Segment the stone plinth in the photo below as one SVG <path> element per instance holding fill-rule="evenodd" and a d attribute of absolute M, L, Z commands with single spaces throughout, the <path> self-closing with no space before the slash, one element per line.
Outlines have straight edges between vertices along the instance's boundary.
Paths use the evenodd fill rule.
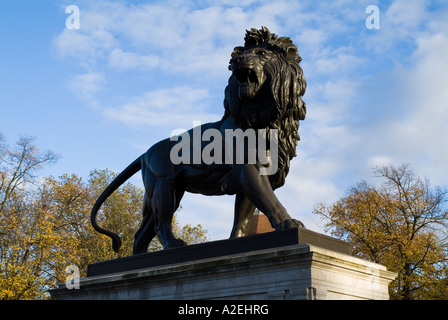
<path fill-rule="evenodd" d="M 87 275 L 88 277 L 158 266 L 163 266 L 178 263 L 244 253 L 254 251 L 272 248 L 282 247 L 291 245 L 305 243 L 314 245 L 342 253 L 351 254 L 351 244 L 307 229 L 301 229 L 293 228 L 283 231 L 266 233 L 254 235 L 246 237 L 222 240 L 181 247 L 150 253 L 135 255 L 123 258 L 105 261 L 89 265 Z"/>
<path fill-rule="evenodd" d="M 177 258 L 170 257 L 172 263 L 149 266 L 127 271 L 120 259 L 109 261 L 109 269 L 104 265 L 96 270 L 96 274 L 80 280 L 80 289 L 67 290 L 64 285 L 50 292 L 54 298 L 63 300 L 80 299 L 131 299 L 135 300 L 156 299 L 168 300 L 173 299 L 288 299 L 304 300 L 309 299 L 388 299 L 388 285 L 397 274 L 387 271 L 384 266 L 354 257 L 349 254 L 323 248 L 316 245 L 301 242 L 298 236 L 294 244 L 275 246 L 266 249 L 250 250 L 241 250 L 242 246 L 239 241 L 252 241 L 253 237 L 220 241 L 214 248 L 212 243 L 177 249 Z M 225 245 L 229 240 L 232 246 L 238 248 L 240 252 L 224 254 L 212 254 L 205 258 L 200 258 L 200 252 L 195 252 L 195 258 L 182 259 L 182 249 L 203 249 L 206 253 L 208 245 L 211 253 L 220 247 L 224 251 L 232 251 Z M 276 241 L 280 242 L 281 234 L 274 231 L 272 234 L 257 235 L 252 237 L 266 236 L 279 237 Z M 134 256 L 144 262 L 147 257 L 153 254 Z M 320 243 L 332 240 L 322 237 Z M 286 235 L 297 235 L 293 230 Z M 311 233 L 317 239 L 319 234 Z M 320 242 L 312 239 L 307 242 Z M 158 254 L 163 254 L 170 250 L 166 250 Z"/>

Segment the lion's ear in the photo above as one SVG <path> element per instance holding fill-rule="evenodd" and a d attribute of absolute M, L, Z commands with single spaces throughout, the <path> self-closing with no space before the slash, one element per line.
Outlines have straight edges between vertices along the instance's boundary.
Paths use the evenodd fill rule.
<path fill-rule="evenodd" d="M 285 51 L 284 55 L 287 60 L 291 62 L 295 62 L 297 63 L 301 61 L 301 58 L 299 57 L 297 48 L 293 47 L 290 47 Z"/>
<path fill-rule="evenodd" d="M 231 55 L 232 59 L 233 58 L 237 56 L 242 52 L 243 52 L 245 48 L 240 46 L 236 47 L 235 47 Z"/>

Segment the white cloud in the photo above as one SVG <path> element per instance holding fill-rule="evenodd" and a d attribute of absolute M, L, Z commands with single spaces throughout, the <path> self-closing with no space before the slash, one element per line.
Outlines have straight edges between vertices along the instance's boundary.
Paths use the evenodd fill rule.
<path fill-rule="evenodd" d="M 428 18 L 426 7 L 426 1 L 422 0 L 415 0 L 411 1 L 401 0 L 396 0 L 390 5 L 385 13 L 384 23 L 384 27 L 392 27 L 398 32 L 400 36 L 417 30 L 420 25 L 424 20 Z"/>
<path fill-rule="evenodd" d="M 365 62 L 365 58 L 357 56 L 351 53 L 350 54 L 351 48 L 342 48 L 333 53 L 327 54 L 317 59 L 314 64 L 315 72 L 325 73 L 328 76 L 331 72 L 338 75 L 345 75 L 357 68 L 361 63 Z"/>
<path fill-rule="evenodd" d="M 405 0 L 394 0 L 389 7 L 380 6 L 380 29 L 376 32 L 366 32 L 369 36 L 363 39 L 367 41 L 366 45 L 369 50 L 373 50 L 379 54 L 385 55 L 398 60 L 405 58 L 401 53 L 397 55 L 397 49 L 401 45 L 407 46 L 413 43 L 414 39 L 422 31 L 422 25 L 426 25 L 433 17 L 432 13 L 430 16 L 426 7 L 429 2 L 422 0 L 409 1 Z"/>
<path fill-rule="evenodd" d="M 133 126 L 138 125 L 155 125 L 159 126 L 168 125 L 174 130 L 176 128 L 182 128 L 189 129 L 192 125 L 194 121 L 202 121 L 203 123 L 211 121 L 216 121 L 220 119 L 220 115 L 212 114 L 208 114 L 204 111 L 209 97 L 207 90 L 203 89 L 197 89 L 186 86 L 164 89 L 151 91 L 146 93 L 142 96 L 132 99 L 127 103 L 122 106 L 115 108 L 109 108 L 105 109 L 105 116 Z"/>
<path fill-rule="evenodd" d="M 115 37 L 111 32 L 101 28 L 99 29 L 89 29 L 83 24 L 82 28 L 78 30 L 72 30 L 64 29 L 59 35 L 54 38 L 53 43 L 56 53 L 60 57 L 67 57 L 74 58 L 79 61 L 81 65 L 88 68 L 96 64 L 97 60 L 107 55 L 108 51 L 114 48 L 117 44 Z"/>
<path fill-rule="evenodd" d="M 137 69 L 146 71 L 152 69 L 156 67 L 160 64 L 160 57 L 151 54 L 146 56 L 131 52 L 124 52 L 118 48 L 111 51 L 109 58 L 109 66 L 114 69 L 121 71 L 132 69 Z"/>
<path fill-rule="evenodd" d="M 150 4 L 127 5 L 123 2 L 97 1 L 95 2 L 83 2 L 81 9 L 82 27 L 78 30 L 63 30 L 55 40 L 56 51 L 62 56 L 75 57 L 91 65 L 97 62 L 97 59 L 111 56 L 112 62 L 111 67 L 124 67 L 117 60 L 121 53 L 126 54 L 124 58 L 133 60 L 132 64 L 147 66 L 148 61 L 141 57 L 148 57 L 142 51 L 151 51 L 151 66 L 158 57 L 161 66 L 170 71 L 181 72 L 219 72 L 228 61 L 231 50 L 235 46 L 243 44 L 244 30 L 253 27 L 267 26 L 277 34 L 289 33 L 291 37 L 300 33 L 306 43 L 345 32 L 347 28 L 342 21 L 332 15 L 333 6 L 320 6 L 325 14 L 309 11 L 309 4 L 300 4 L 295 1 L 278 1 L 261 3 L 256 5 L 250 2 L 229 7 L 222 3 L 202 8 L 189 2 L 168 2 Z M 319 29 L 307 27 L 307 24 L 320 25 Z M 313 30 L 312 35 L 301 31 L 302 29 Z M 125 45 L 128 50 L 121 50 Z M 346 11 L 354 11 L 347 7 Z M 344 4 L 337 7 L 343 8 Z"/>
<path fill-rule="evenodd" d="M 76 96 L 87 103 L 90 107 L 99 107 L 99 103 L 95 97 L 95 94 L 103 89 L 104 87 L 105 80 L 103 75 L 99 73 L 94 72 L 90 72 L 84 74 L 73 76 L 68 83 L 68 87 L 71 92 Z"/>
<path fill-rule="evenodd" d="M 182 6 L 177 3 L 170 3 L 168 4 L 147 4 L 131 6 L 127 6 L 120 11 L 121 17 L 117 24 L 119 24 L 119 33 L 128 40 L 136 48 L 140 48 L 149 47 L 161 50 L 174 49 L 183 43 L 187 25 L 183 24 L 184 17 L 187 13 L 188 8 Z"/>
<path fill-rule="evenodd" d="M 393 159 L 391 157 L 384 155 L 378 155 L 371 157 L 368 161 L 369 166 L 373 167 L 371 168 L 393 165 L 394 163 Z"/>
<path fill-rule="evenodd" d="M 416 40 L 418 46 L 412 56 L 415 65 L 412 69 L 401 70 L 396 77 L 397 81 L 395 85 L 396 92 L 399 96 L 400 109 L 402 114 L 401 118 L 389 123 L 389 126 L 382 135 L 389 153 L 396 159 L 402 159 L 411 163 L 438 183 L 445 183 L 448 179 L 448 173 L 444 168 L 448 162 L 448 150 L 445 146 L 448 135 L 448 92 L 445 87 L 448 82 L 448 63 L 444 53 L 448 52 L 448 33 L 439 33 L 429 36 L 423 35 Z"/>

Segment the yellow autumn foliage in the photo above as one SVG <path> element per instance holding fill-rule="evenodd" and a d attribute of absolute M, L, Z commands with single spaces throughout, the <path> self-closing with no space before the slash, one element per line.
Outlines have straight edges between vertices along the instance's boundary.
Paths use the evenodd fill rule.
<path fill-rule="evenodd" d="M 4 145 L 0 134 L 0 299 L 49 299 L 48 290 L 64 282 L 69 275 L 65 271 L 68 266 L 74 265 L 79 268 L 81 276 L 86 276 L 87 264 L 132 254 L 133 237 L 141 218 L 141 207 L 143 200 L 143 190 L 129 183 L 119 188 L 104 204 L 98 218 L 99 222 L 107 229 L 113 230 L 121 235 L 123 242 L 123 249 L 118 255 L 111 250 L 110 239 L 94 231 L 90 224 L 90 211 L 98 196 L 116 175 L 109 170 L 93 171 L 86 182 L 75 175 L 66 174 L 58 178 L 49 177 L 37 179 L 36 173 L 44 164 L 55 161 L 56 157 L 53 153 L 41 153 L 35 146 L 31 138 L 20 139 L 14 148 Z M 189 226 L 181 227 L 175 223 L 178 235 L 187 237 L 187 242 L 193 243 L 206 241 L 205 232 L 201 226 L 193 227 Z M 149 250 L 157 250 L 161 248 L 156 240 L 150 246 Z"/>
<path fill-rule="evenodd" d="M 358 256 L 384 265 L 390 270 L 398 273 L 398 278 L 390 285 L 390 294 L 392 299 L 448 299 L 448 260 L 447 239 L 448 211 L 445 204 L 447 192 L 439 188 L 431 188 L 428 180 L 419 178 L 410 169 L 408 165 L 403 165 L 398 168 L 392 167 L 377 168 L 375 172 L 385 182 L 378 188 L 362 182 L 352 187 L 349 194 L 332 205 L 318 204 L 313 211 L 326 220 L 326 227 L 334 236 L 348 241 L 352 244 L 354 254 Z"/>

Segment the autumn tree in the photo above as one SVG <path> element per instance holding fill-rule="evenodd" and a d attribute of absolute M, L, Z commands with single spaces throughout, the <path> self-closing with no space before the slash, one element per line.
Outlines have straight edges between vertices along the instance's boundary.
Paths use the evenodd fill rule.
<path fill-rule="evenodd" d="M 22 138 L 12 147 L 7 146 L 2 137 L 0 137 L 0 299 L 23 299 L 44 298 L 45 289 L 48 289 L 48 277 L 61 279 L 60 265 L 68 265 L 66 252 L 72 255 L 70 243 L 70 239 L 65 238 L 66 234 L 57 233 L 54 227 L 56 218 L 48 210 L 42 199 L 35 194 L 35 188 L 39 182 L 36 174 L 44 165 L 56 161 L 57 157 L 53 152 L 40 152 L 33 142 L 34 138 Z"/>
<path fill-rule="evenodd" d="M 132 254 L 133 236 L 141 220 L 141 208 L 143 201 L 143 190 L 128 182 L 122 186 L 104 203 L 98 218 L 103 227 L 114 231 L 121 235 L 123 242 L 122 250 L 117 255 L 111 248 L 110 239 L 96 232 L 90 225 L 90 211 L 98 196 L 117 174 L 109 170 L 94 170 L 86 181 L 73 174 L 65 174 L 58 178 L 51 177 L 43 178 L 38 177 L 37 172 L 45 165 L 56 161 L 57 157 L 53 152 L 40 152 L 34 144 L 34 139 L 28 138 L 20 139 L 14 148 L 7 146 L 0 137 L 0 299 L 45 299 L 49 297 L 47 290 L 65 281 L 68 275 L 65 271 L 68 266 L 75 265 L 80 269 L 81 276 L 86 276 L 87 264 Z M 174 231 L 189 244 L 207 241 L 206 232 L 200 225 L 193 227 L 189 225 L 181 227 L 174 218 Z M 160 250 L 161 247 L 156 238 L 149 247 L 149 251 Z"/>
<path fill-rule="evenodd" d="M 378 187 L 362 182 L 351 188 L 349 194 L 332 205 L 319 204 L 313 211 L 326 221 L 326 228 L 331 231 L 332 235 L 350 242 L 353 246 L 354 255 L 385 265 L 390 270 L 399 274 L 390 286 L 390 299 L 448 299 L 448 262 L 447 237 L 448 215 L 446 204 L 446 191 L 438 187 L 432 187 L 428 179 L 423 179 L 414 174 L 407 163 L 397 168 L 392 166 L 376 168 L 374 172 L 384 182 Z"/>

